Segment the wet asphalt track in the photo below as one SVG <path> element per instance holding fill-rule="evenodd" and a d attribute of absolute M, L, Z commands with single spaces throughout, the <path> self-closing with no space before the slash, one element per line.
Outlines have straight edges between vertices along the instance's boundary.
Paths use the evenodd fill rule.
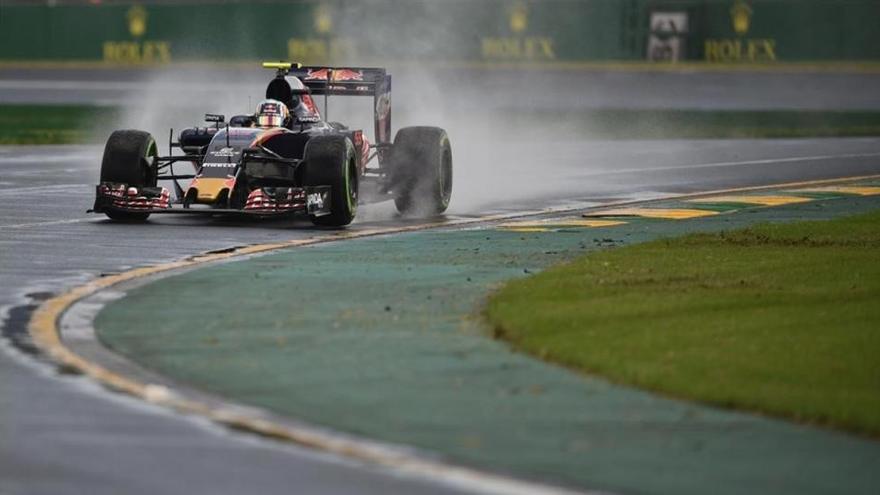
<path fill-rule="evenodd" d="M 449 488 L 402 478 L 310 451 L 226 431 L 197 419 L 178 416 L 105 391 L 81 378 L 57 374 L 57 370 L 4 343 L 0 352 L 0 493 L 212 493 L 449 493 Z M 98 275 L 226 247 L 314 235 L 305 222 L 236 222 L 213 219 L 157 217 L 147 225 L 119 225 L 84 213 L 91 204 L 101 149 L 87 146 L 56 147 L 0 147 L 0 308 L 13 309 L 6 327 L 7 337 L 17 340 L 27 313 L 20 306 L 31 302 L 27 294 L 55 293 Z M 451 215 L 466 216 L 577 203 L 590 204 L 615 199 L 653 197 L 660 194 L 880 173 L 880 139 L 831 139 L 813 140 L 731 141 L 557 142 L 546 148 L 542 161 L 554 164 L 544 171 L 533 166 L 511 167 L 495 200 L 488 200 L 481 194 L 498 174 L 492 169 L 458 170 Z M 527 144 L 507 144 L 496 147 L 459 147 L 456 155 L 500 163 L 534 151 Z M 387 203 L 364 208 L 354 230 L 376 223 L 400 223 Z M 24 96 L 0 85 L 0 101 L 23 101 Z M 89 97 L 56 90 L 39 94 L 80 101 Z M 847 108 L 858 95 L 840 93 L 833 97 L 838 106 Z M 871 107 L 871 95 L 863 93 L 859 105 Z M 745 106 L 750 95 L 743 91 L 738 105 Z"/>
<path fill-rule="evenodd" d="M 176 493 L 183 487 L 194 493 L 275 493 L 289 490 L 322 493 L 448 492 L 445 487 L 398 479 L 368 468 L 348 464 L 308 451 L 227 432 L 194 419 L 180 417 L 99 390 L 79 377 L 57 377 L 50 368 L 31 364 L 16 351 L 6 349 L 0 356 L 0 493 Z M 58 291 L 100 274 L 237 245 L 311 236 L 314 232 L 303 222 L 265 222 L 235 223 L 214 219 L 157 217 L 147 225 L 120 225 L 84 213 L 90 205 L 100 149 L 92 147 L 0 148 L 0 264 L 3 282 L 0 292 L 0 305 L 7 307 L 25 303 L 27 294 Z M 568 163 L 568 189 L 558 189 L 554 197 L 530 198 L 526 195 L 493 205 L 493 211 L 512 211 L 555 203 L 587 202 L 796 180 L 880 173 L 880 139 L 835 139 L 829 140 L 658 142 L 632 143 L 625 147 L 613 142 L 571 143 L 557 153 L 580 157 Z M 365 208 L 363 214 L 381 223 L 397 223 L 387 203 Z M 485 207 L 471 211 L 456 207 L 458 215 L 485 213 Z M 580 158 L 586 155 L 601 165 L 586 166 Z M 372 222 L 361 222 L 351 228 L 363 228 Z"/>

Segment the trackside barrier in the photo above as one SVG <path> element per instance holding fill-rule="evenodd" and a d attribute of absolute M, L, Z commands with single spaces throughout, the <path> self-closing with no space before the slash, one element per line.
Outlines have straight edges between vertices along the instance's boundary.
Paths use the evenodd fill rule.
<path fill-rule="evenodd" d="M 437 64 L 470 64 L 495 63 L 540 65 L 589 63 L 593 62 L 690 61 L 722 64 L 797 62 L 880 62 L 880 2 L 873 0 L 483 0 L 449 0 L 439 1 L 387 0 L 364 2 L 355 0 L 274 2 L 110 2 L 9 2 L 0 3 L 0 62 L 74 61 L 116 65 L 185 62 L 229 63 L 270 59 L 293 59 L 309 64 L 380 64 L 392 61 Z"/>

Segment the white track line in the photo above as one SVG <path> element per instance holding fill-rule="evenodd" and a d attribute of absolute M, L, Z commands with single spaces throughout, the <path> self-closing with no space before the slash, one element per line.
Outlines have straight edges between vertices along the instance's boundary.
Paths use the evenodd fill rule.
<path fill-rule="evenodd" d="M 701 164 L 668 166 L 664 167 L 640 168 L 629 168 L 609 170 L 584 174 L 574 174 L 580 176 L 602 175 L 624 173 L 650 172 L 687 169 L 721 168 L 725 167 L 797 162 L 816 161 L 840 159 L 880 157 L 880 152 L 872 152 L 870 153 L 842 154 L 838 155 L 821 155 L 791 158 L 781 158 L 723 162 L 716 162 Z"/>
<path fill-rule="evenodd" d="M 12 229 L 38 227 L 52 225 L 70 224 L 90 221 L 95 219 L 98 217 L 87 217 L 89 218 L 84 218 L 63 220 L 40 222 L 6 225 L 0 225 L 0 230 L 7 229 Z"/>
<path fill-rule="evenodd" d="M 94 192 L 94 186 L 90 184 L 78 183 L 68 183 L 66 184 L 54 184 L 39 186 L 24 187 L 18 188 L 13 187 L 0 189 L 0 197 L 27 195 L 32 195 L 36 193 L 46 192 L 78 190 L 77 193 Z"/>

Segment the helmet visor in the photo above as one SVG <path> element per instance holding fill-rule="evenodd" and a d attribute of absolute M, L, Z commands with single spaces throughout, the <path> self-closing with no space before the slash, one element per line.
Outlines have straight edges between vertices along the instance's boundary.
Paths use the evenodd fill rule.
<path fill-rule="evenodd" d="M 257 119 L 257 123 L 259 127 L 281 127 L 283 122 L 283 117 L 279 114 L 276 113 L 272 114 L 262 114 L 258 115 Z"/>

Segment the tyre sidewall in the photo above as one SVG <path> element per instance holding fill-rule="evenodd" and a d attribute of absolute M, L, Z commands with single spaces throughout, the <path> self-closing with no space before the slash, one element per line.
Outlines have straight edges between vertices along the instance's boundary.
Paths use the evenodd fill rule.
<path fill-rule="evenodd" d="M 157 154 L 157 146 L 152 136 L 148 132 L 133 130 L 121 130 L 113 132 L 106 143 L 102 162 L 100 178 L 101 182 L 123 183 L 134 187 L 155 187 L 157 183 L 157 174 L 155 173 L 153 159 Z"/>
<path fill-rule="evenodd" d="M 148 132 L 133 130 L 121 130 L 113 132 L 106 143 L 101 167 L 100 182 L 120 183 L 135 187 L 157 187 L 157 173 L 155 169 L 155 158 L 158 152 L 154 138 Z M 143 221 L 149 217 L 149 213 L 109 210 L 104 213 L 111 219 L 119 221 Z"/>
<path fill-rule="evenodd" d="M 310 216 L 311 221 L 317 225 L 339 227 L 351 223 L 357 212 L 358 201 L 357 197 L 358 185 L 358 175 L 354 158 L 354 146 L 350 139 L 341 135 L 314 136 L 307 144 L 304 155 L 306 167 L 303 180 L 305 186 L 318 186 L 329 185 L 331 189 L 331 213 L 323 216 Z"/>
<path fill-rule="evenodd" d="M 444 212 L 448 207 L 451 194 L 452 176 L 452 165 L 451 146 L 447 133 L 442 129 L 434 127 L 408 127 L 399 130 L 394 140 L 392 178 L 395 205 L 401 213 L 422 216 L 436 215 Z"/>

